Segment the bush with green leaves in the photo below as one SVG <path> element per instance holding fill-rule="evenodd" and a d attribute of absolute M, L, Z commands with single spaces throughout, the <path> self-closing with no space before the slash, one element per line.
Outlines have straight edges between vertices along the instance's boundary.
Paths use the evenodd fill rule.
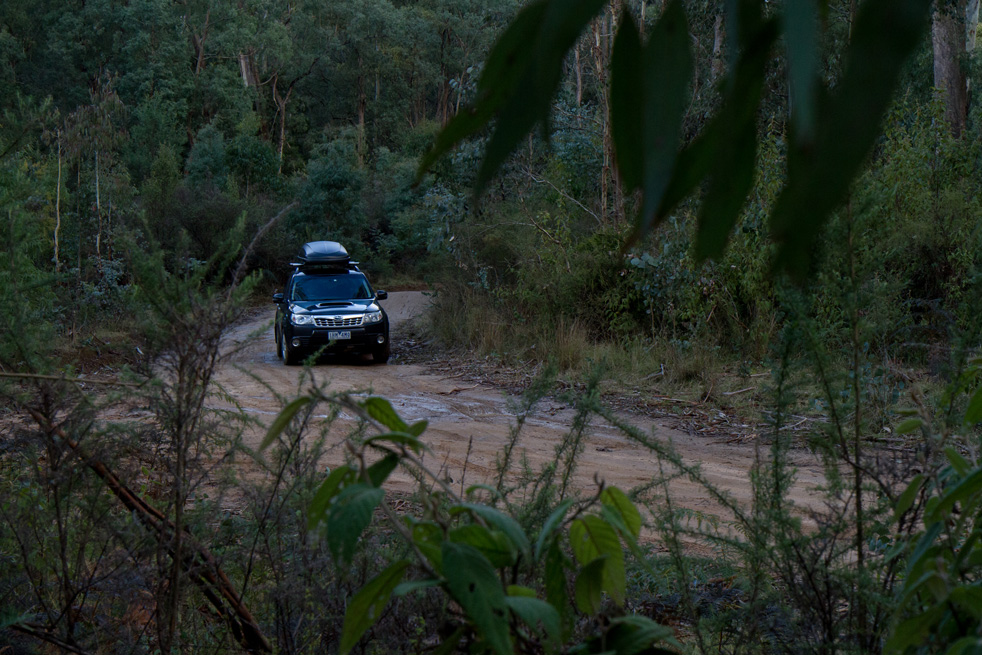
<path fill-rule="evenodd" d="M 667 645 L 678 647 L 671 630 L 649 619 L 606 607 L 605 595 L 620 609 L 625 604 L 626 577 L 624 547 L 640 555 L 637 542 L 642 522 L 640 512 L 621 490 L 602 486 L 595 497 L 584 500 L 568 499 L 558 504 L 532 537 L 509 512 L 496 507 L 499 491 L 483 484 L 475 485 L 459 496 L 439 475 L 428 470 L 423 460 L 425 421 L 407 425 L 387 400 L 375 396 L 360 400 L 342 395 L 334 400 L 376 428 L 358 441 L 347 441 L 352 461 L 331 471 L 313 497 L 308 515 L 311 529 L 322 533 L 335 559 L 350 562 L 366 529 L 380 512 L 389 530 L 403 541 L 407 556 L 393 560 L 349 600 L 338 650 L 346 655 L 375 624 L 392 598 L 438 592 L 457 607 L 439 651 L 448 653 L 469 644 L 470 649 L 504 655 L 572 647 L 573 653 L 662 653 Z M 382 487 L 392 472 L 400 467 L 411 471 L 426 488 L 426 513 L 421 516 L 400 515 L 393 509 Z M 287 405 L 270 427 L 262 447 L 270 446 L 304 408 L 328 398 L 317 394 L 302 396 Z M 583 631 L 577 617 L 598 617 L 602 612 L 609 617 L 602 625 Z"/>

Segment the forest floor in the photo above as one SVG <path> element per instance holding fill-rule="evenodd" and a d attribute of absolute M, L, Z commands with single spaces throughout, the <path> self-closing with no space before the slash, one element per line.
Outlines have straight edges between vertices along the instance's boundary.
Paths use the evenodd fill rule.
<path fill-rule="evenodd" d="M 422 438 L 430 449 L 429 465 L 460 490 L 476 483 L 493 483 L 497 462 L 516 421 L 515 409 L 519 384 L 507 384 L 507 375 L 450 357 L 428 357 L 418 363 L 407 363 L 416 344 L 411 320 L 426 310 L 428 299 L 421 291 L 392 292 L 384 304 L 391 321 L 393 356 L 388 365 L 374 365 L 369 358 L 327 358 L 312 368 L 313 381 L 333 392 L 369 393 L 386 397 L 408 423 L 425 419 L 430 424 Z M 697 409 L 708 421 L 685 420 L 685 409 L 679 415 L 657 418 L 626 403 L 613 403 L 618 415 L 661 442 L 671 442 L 686 463 L 699 465 L 705 478 L 746 506 L 751 498 L 750 472 L 757 456 L 766 457 L 769 449 L 744 425 L 734 421 L 732 430 L 725 429 L 731 420 L 716 410 Z M 235 352 L 215 378 L 239 405 L 268 425 L 283 406 L 276 394 L 289 398 L 300 391 L 302 367 L 285 366 L 276 356 L 272 325 L 272 309 L 257 311 L 229 332 L 227 346 Z M 572 483 L 586 494 L 596 491 L 596 478 L 626 490 L 645 485 L 661 476 L 657 457 L 604 421 L 594 418 Z M 518 451 L 534 472 L 555 459 L 556 448 L 573 423 L 575 409 L 563 401 L 549 396 L 541 401 L 522 429 Z M 806 514 L 823 506 L 818 487 L 825 482 L 819 462 L 803 448 L 792 453 L 791 464 L 798 470 L 789 498 Z M 727 514 L 702 486 L 680 476 L 670 483 L 675 506 L 727 521 Z M 341 444 L 354 419 L 343 414 L 331 427 L 325 465 L 333 468 L 345 459 Z M 416 486 L 410 476 L 396 472 L 388 483 L 392 492 L 411 492 Z M 265 433 L 257 428 L 246 445 L 256 448 Z"/>

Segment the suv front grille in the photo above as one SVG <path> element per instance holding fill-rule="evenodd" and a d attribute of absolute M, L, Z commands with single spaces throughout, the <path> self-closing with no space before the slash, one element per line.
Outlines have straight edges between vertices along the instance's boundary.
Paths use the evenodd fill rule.
<path fill-rule="evenodd" d="M 363 315 L 355 315 L 353 316 L 319 316 L 314 319 L 316 327 L 325 328 L 358 327 L 362 325 L 363 321 Z"/>

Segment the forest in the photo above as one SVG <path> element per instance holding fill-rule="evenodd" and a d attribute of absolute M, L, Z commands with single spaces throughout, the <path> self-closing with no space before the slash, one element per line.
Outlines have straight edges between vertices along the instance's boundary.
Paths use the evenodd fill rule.
<path fill-rule="evenodd" d="M 982 108 L 975 100 L 977 0 L 29 0 L 3 0 L 0 20 L 0 653 L 546 653 L 909 654 L 982 652 L 982 314 Z M 290 394 L 244 369 L 278 406 L 269 417 L 245 410 L 220 372 L 237 369 L 227 334 L 270 304 L 300 243 L 341 241 L 379 288 L 426 290 L 432 308 L 410 328 L 423 354 L 394 349 L 394 366 L 412 357 L 511 372 L 514 419 L 490 477 L 466 487 L 435 467 L 426 424 L 383 396 L 326 384 L 323 364 L 302 367 Z M 636 427 L 614 406 L 669 419 L 753 451 L 744 495 L 737 499 L 671 443 Z M 573 485 L 591 430 L 602 423 L 654 458 L 650 480 L 633 488 Z M 523 432 L 542 408 L 559 402 L 573 412 L 551 463 L 536 466 L 523 455 Z M 789 500 L 805 455 L 823 478 L 806 509 Z M 694 484 L 713 511 L 680 506 L 673 488 Z M 411 495 L 383 488 L 396 474 L 415 481 Z M 736 416 L 745 433 L 725 433 L 716 416 Z"/>

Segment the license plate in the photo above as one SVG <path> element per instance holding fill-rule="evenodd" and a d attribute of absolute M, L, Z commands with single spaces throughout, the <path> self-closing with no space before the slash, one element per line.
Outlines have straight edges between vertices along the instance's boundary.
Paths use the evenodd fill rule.
<path fill-rule="evenodd" d="M 351 331 L 328 331 L 328 340 L 351 340 Z"/>

